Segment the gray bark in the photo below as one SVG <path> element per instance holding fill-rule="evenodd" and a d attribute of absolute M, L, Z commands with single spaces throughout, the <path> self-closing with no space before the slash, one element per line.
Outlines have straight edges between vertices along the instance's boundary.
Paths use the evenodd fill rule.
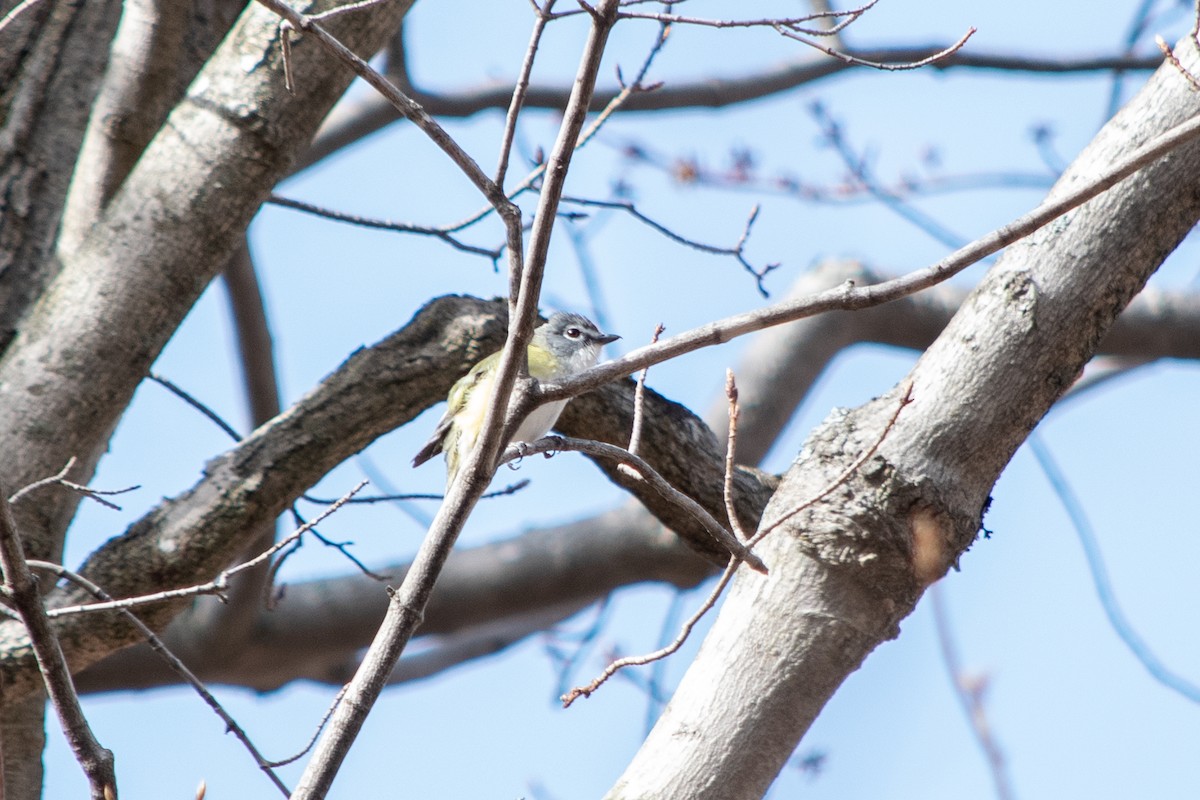
<path fill-rule="evenodd" d="M 1195 142 L 1167 156 L 1009 250 L 975 290 L 909 375 L 914 399 L 869 461 L 826 499 L 793 514 L 883 434 L 898 391 L 853 411 L 838 411 L 813 433 L 763 515 L 762 526 L 779 525 L 758 550 L 772 569 L 768 578 L 742 570 L 701 650 L 655 728 L 608 796 L 612 798 L 761 798 L 832 693 L 878 644 L 894 637 L 926 587 L 944 574 L 974 540 L 993 484 L 1021 442 L 1078 375 L 1117 316 L 1200 217 L 1200 147 Z M 1200 111 L 1200 100 L 1185 79 L 1169 64 L 1107 125 L 1056 185 L 1052 195 L 1089 178 L 1115 157 Z M 1199 62 L 1194 42 L 1183 41 L 1176 51 L 1194 73 Z"/>

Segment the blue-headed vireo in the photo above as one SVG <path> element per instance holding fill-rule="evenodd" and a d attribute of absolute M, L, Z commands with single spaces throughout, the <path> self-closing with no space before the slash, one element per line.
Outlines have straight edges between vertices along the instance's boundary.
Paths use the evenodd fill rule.
<path fill-rule="evenodd" d="M 447 468 L 447 487 L 453 481 L 458 469 L 478 440 L 500 358 L 498 352 L 483 358 L 462 378 L 455 383 L 448 396 L 448 407 L 429 440 L 413 458 L 413 467 L 419 466 L 440 452 L 445 452 Z M 528 346 L 528 366 L 530 375 L 540 381 L 553 381 L 576 375 L 597 363 L 602 346 L 621 338 L 615 335 L 604 334 L 587 318 L 579 314 L 558 312 L 535 330 Z M 512 442 L 534 442 L 549 432 L 568 401 L 560 400 L 541 405 L 529 414 L 514 433 Z"/>

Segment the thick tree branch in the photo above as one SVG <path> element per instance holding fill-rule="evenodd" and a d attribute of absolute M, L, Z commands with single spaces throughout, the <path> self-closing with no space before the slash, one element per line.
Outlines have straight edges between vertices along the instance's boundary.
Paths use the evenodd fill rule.
<path fill-rule="evenodd" d="M 651 580 L 689 589 L 711 574 L 712 566 L 695 556 L 643 509 L 631 505 L 587 520 L 526 533 L 510 540 L 455 551 L 450 557 L 431 598 L 419 636 L 455 636 L 512 624 L 545 608 L 584 607 L 627 585 Z M 245 644 L 230 648 L 216 643 L 211 649 L 189 655 L 188 664 L 205 682 L 235 684 L 261 691 L 271 691 L 295 680 L 303 679 L 340 685 L 348 680 L 363 648 L 370 642 L 386 610 L 388 597 L 380 583 L 360 574 L 290 584 L 274 611 L 261 610 Z M 148 649 L 140 645 L 114 654 L 78 676 L 79 691 L 92 692 L 160 685 L 178 680 Z M 393 583 L 403 577 L 409 562 L 382 567 Z M 405 675 L 409 669 L 402 658 L 396 675 Z M 166 640 L 170 646 L 174 636 L 168 628 Z"/>
<path fill-rule="evenodd" d="M 236 247 L 248 221 L 351 78 L 349 73 L 307 48 L 297 48 L 295 67 L 304 93 L 295 97 L 284 91 L 278 70 L 277 23 L 273 16 L 256 6 L 249 7 L 133 168 L 104 214 L 75 252 L 64 257 L 61 270 L 0 362 L 0 449 L 11 455 L 0 467 L 0 478 L 18 486 L 54 471 L 71 456 L 77 456 L 85 477 L 90 475 L 112 431 L 149 366 L 202 291 Z M 32 555 L 54 561 L 77 501 L 67 494 L 30 512 L 18 508 L 18 521 Z M 402 1 L 338 20 L 338 32 L 352 45 L 372 52 L 381 46 L 409 6 Z"/>
<path fill-rule="evenodd" d="M 179 0 L 130 0 L 123 4 L 121 20 L 112 44 L 110 64 L 92 110 L 87 133 L 75 164 L 70 192 L 65 206 L 58 247 L 69 253 L 76 248 L 96 220 L 101 217 L 109 201 L 161 126 L 170 108 L 177 100 L 175 76 L 182 53 L 190 3 Z"/>
<path fill-rule="evenodd" d="M 879 643 L 894 636 L 926 586 L 952 566 L 974 539 L 992 485 L 1028 432 L 1072 383 L 1119 312 L 1200 218 L 1200 145 L 1191 142 L 1073 212 L 1062 224 L 1043 230 L 1014 247 L 992 269 L 911 372 L 914 399 L 872 460 L 835 496 L 791 518 L 759 546 L 773 571 L 767 580 L 744 572 L 735 584 L 714 627 L 664 715 L 609 797 L 761 797 L 831 694 Z M 1165 67 L 1103 131 L 1058 183 L 1048 205 L 1094 179 L 1107 165 L 1200 111 L 1200 102 L 1181 77 Z M 837 412 L 813 434 L 764 513 L 763 529 L 788 515 L 869 442 L 893 398 L 886 397 L 851 412 Z M 1194 41 L 1177 49 L 1192 69 L 1200 61 Z"/>
<path fill-rule="evenodd" d="M 737 77 L 714 77 L 671 85 L 633 96 L 621 107 L 620 112 L 651 111 L 690 108 L 722 108 L 772 96 L 846 71 L 852 65 L 823 55 L 803 59 L 756 73 Z M 982 69 L 1015 72 L 1064 74 L 1114 71 L 1154 70 L 1162 61 L 1161 56 L 1142 57 L 1116 56 L 1065 58 L 976 53 L 957 51 L 931 66 L 935 69 Z M 399 114 L 381 98 L 371 96 L 338 105 L 325 123 L 298 167 L 304 168 L 400 118 Z M 506 109 L 512 96 L 512 87 L 506 83 L 453 92 L 426 92 L 412 86 L 411 97 L 435 117 L 468 117 L 485 111 Z M 912 63 L 945 49 L 945 45 L 922 46 L 842 49 L 847 54 L 866 61 Z M 557 110 L 564 108 L 570 91 L 568 87 L 529 86 L 525 99 L 526 108 Z M 620 91 L 616 89 L 597 90 L 592 102 L 592 111 L 602 109 Z"/>
<path fill-rule="evenodd" d="M 933 342 L 970 294 L 966 288 L 946 283 L 882 306 L 855 312 L 835 311 L 759 332 L 736 369 L 741 389 L 740 405 L 746 413 L 739 431 L 739 459 L 746 464 L 756 464 L 766 455 L 804 397 L 832 358 L 854 344 L 875 343 L 923 351 Z M 1147 290 L 1139 294 L 1121 314 L 1098 346 L 1097 355 L 1146 360 L 1162 358 L 1200 359 L 1200 293 Z M 788 298 L 811 296 L 840 285 L 872 285 L 886 277 L 856 262 L 828 261 L 800 277 L 788 292 Z M 718 399 L 704 417 L 718 438 L 724 436 L 727 423 L 727 403 Z"/>

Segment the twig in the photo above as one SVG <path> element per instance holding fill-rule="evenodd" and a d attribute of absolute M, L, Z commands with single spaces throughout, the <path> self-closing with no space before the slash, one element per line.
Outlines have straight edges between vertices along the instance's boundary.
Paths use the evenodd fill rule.
<path fill-rule="evenodd" d="M 28 633 L 33 651 L 50 699 L 58 715 L 65 737 L 88 780 L 93 800 L 116 800 L 116 784 L 113 754 L 96 739 L 83 713 L 61 645 L 50 624 L 38 587 L 38 582 L 25 558 L 19 533 L 4 491 L 0 486 L 0 563 L 4 578 L 4 594 L 17 611 Z"/>
<path fill-rule="evenodd" d="M 550 13 L 556 0 L 546 0 L 544 7 L 532 2 L 536 18 L 517 81 L 512 92 L 512 96 L 506 116 L 504 130 L 501 140 L 498 163 L 494 180 L 497 185 L 503 189 L 519 116 L 524 104 L 530 81 L 534 61 L 544 29 L 550 18 Z"/>
<path fill-rule="evenodd" d="M 503 254 L 503 248 L 486 248 L 464 242 L 443 228 L 379 219 L 332 210 L 317 205 L 272 194 L 266 202 L 332 220 L 368 228 L 403 233 L 431 236 L 439 239 L 460 251 L 487 257 L 495 266 Z"/>
<path fill-rule="evenodd" d="M 161 385 L 201 413 L 215 424 L 235 442 L 241 442 L 243 437 L 230 425 L 226 422 L 214 411 L 183 389 L 168 379 L 155 373 L 150 373 L 147 377 L 152 381 Z"/>
<path fill-rule="evenodd" d="M 168 649 L 156 633 L 127 608 L 120 607 L 115 599 L 101 588 L 86 578 L 60 565 L 50 562 L 29 560 L 30 566 L 52 572 L 60 578 L 73 582 L 101 601 L 85 608 L 105 607 L 114 608 L 145 637 L 149 646 L 164 659 L 169 667 L 194 689 L 223 721 L 227 730 L 235 735 L 252 756 L 258 765 L 286 798 L 290 791 L 270 767 L 271 762 L 265 759 L 242 728 L 222 706 L 194 673 Z"/>
<path fill-rule="evenodd" d="M 637 379 L 634 398 L 634 412 L 629 443 L 628 452 L 636 455 L 639 450 L 644 417 L 645 384 L 649 367 L 645 367 L 640 371 Z M 651 344 L 656 343 L 665 329 L 662 323 L 658 323 L 652 335 Z M 624 464 L 617 467 L 627 474 L 635 476 L 636 472 Z"/>
<path fill-rule="evenodd" d="M 782 25 L 774 25 L 775 30 L 782 35 L 825 53 L 847 64 L 869 67 L 874 69 L 888 71 L 903 71 L 916 69 L 933 64 L 946 58 L 961 49 L 976 31 L 974 27 L 970 28 L 959 40 L 945 49 L 918 60 L 901 63 L 878 62 L 858 57 L 823 44 Z"/>
<path fill-rule="evenodd" d="M 741 19 L 713 19 L 658 12 L 636 12 L 624 11 L 620 13 L 621 18 L 653 20 L 666 24 L 676 24 L 719 29 L 782 26 L 806 31 L 814 35 L 833 35 L 843 30 L 846 26 L 859 18 L 879 1 L 872 0 L 863 6 L 843 11 L 821 11 L 797 17 Z M 816 21 L 837 19 L 843 17 L 847 18 L 827 28 L 804 28 L 804 24 Z"/>
<path fill-rule="evenodd" d="M 505 417 L 520 368 L 526 364 L 526 349 L 532 333 L 550 236 L 563 186 L 594 90 L 596 75 L 617 10 L 617 0 L 601 0 L 585 45 L 569 101 L 550 160 L 526 254 L 521 239 L 520 213 L 497 185 L 490 181 L 488 198 L 502 215 L 508 237 L 510 280 L 509 335 L 499 363 L 493 391 L 485 413 L 481 436 L 451 485 L 448 494 L 399 588 L 392 594 L 385 617 L 348 688 L 345 702 L 338 708 L 307 765 L 292 800 L 311 800 L 326 797 L 336 774 L 403 651 L 421 621 L 435 583 L 465 522 L 496 469 L 496 458 L 509 422 Z"/>
<path fill-rule="evenodd" d="M 1171 46 L 1164 40 L 1162 36 L 1156 36 L 1155 39 L 1156 44 L 1166 59 L 1190 84 L 1194 90 L 1200 91 L 1200 80 L 1188 69 L 1183 65 L 1175 54 Z"/>
<path fill-rule="evenodd" d="M 8 503 L 14 504 L 26 495 L 46 486 L 55 484 L 64 479 L 78 459 L 74 456 L 71 456 L 64 467 L 55 475 L 44 478 L 29 484 L 8 497 Z"/>
<path fill-rule="evenodd" d="M 334 712 L 342 700 L 347 690 L 347 686 L 342 686 L 336 694 L 316 728 L 307 744 L 299 751 L 293 755 L 281 760 L 268 763 L 270 767 L 277 768 L 295 762 L 309 752 L 312 748 Z"/>
<path fill-rule="evenodd" d="M 611 115 L 624 106 L 631 97 L 643 91 L 641 83 L 666 41 L 670 28 L 664 24 L 633 82 L 624 86 L 612 97 L 586 130 L 576 133 L 574 150 L 581 149 L 597 134 Z M 509 198 L 514 198 L 536 186 L 546 172 L 548 162 L 543 162 L 536 167 L 515 187 L 508 194 Z M 490 214 L 492 208 L 485 208 L 446 229 L 452 232 L 457 232 L 478 222 Z M 594 90 L 594 84 L 589 93 L 589 98 Z"/>
<path fill-rule="evenodd" d="M 289 535 L 258 555 L 222 572 L 211 581 L 187 587 L 116 600 L 111 599 L 98 603 L 59 607 L 47 612 L 53 618 L 75 614 L 119 609 L 126 610 L 136 607 L 200 595 L 221 595 L 226 589 L 231 578 L 241 572 L 251 569 L 268 560 L 339 509 L 368 483 L 364 480 L 332 504 L 310 522 L 306 522 Z"/>
<path fill-rule="evenodd" d="M 723 495 L 726 511 L 731 528 L 741 541 L 749 541 L 750 536 L 743 528 L 737 514 L 734 499 L 734 484 L 737 425 L 739 415 L 738 392 L 733 370 L 728 368 L 725 388 L 728 401 L 728 426 Z"/>
<path fill-rule="evenodd" d="M 940 581 L 931 587 L 931 597 L 936 629 L 943 662 L 958 700 L 978 745 L 982 750 L 987 761 L 995 789 L 997 800 L 1010 800 L 1014 797 L 1007 772 L 1004 754 L 992 733 L 987 717 L 983 697 L 986 681 L 978 679 L 972 681 L 963 671 L 946 611 L 944 598 Z"/>
<path fill-rule="evenodd" d="M 416 500 L 444 500 L 445 495 L 437 493 L 416 493 L 414 494 L 391 494 L 354 497 L 348 500 L 347 504 L 357 504 L 370 505 L 383 502 L 390 502 Z M 483 494 L 480 499 L 491 499 L 514 494 L 528 487 L 532 481 L 528 479 L 522 479 L 501 489 Z M 325 505 L 337 501 L 329 499 L 315 497 L 307 494 L 300 497 L 302 499 L 315 504 Z"/>
<path fill-rule="evenodd" d="M 51 485 L 59 485 L 81 494 L 111 509 L 120 511 L 121 507 L 105 499 L 104 496 L 113 496 L 127 493 L 139 489 L 141 485 L 137 485 L 115 490 L 99 490 L 70 481 L 65 477 L 76 462 L 76 458 L 71 456 L 62 470 L 55 475 L 31 483 L 19 490 L 8 498 L 9 503 L 13 504 L 35 490 Z"/>
<path fill-rule="evenodd" d="M 666 658 L 680 649 L 702 617 L 711 609 L 733 576 L 739 563 L 737 557 L 731 557 L 730 561 L 718 581 L 716 585 L 700 608 L 685 622 L 676 638 L 667 646 L 648 654 L 621 658 L 610 663 L 601 674 L 586 686 L 574 688 L 560 698 L 564 708 L 568 708 L 580 697 L 588 697 L 615 674 L 626 667 L 643 665 Z"/>
<path fill-rule="evenodd" d="M 760 269 L 753 266 L 745 256 L 744 252 L 751 229 L 761 209 L 757 204 L 752 208 L 737 243 L 732 247 L 724 247 L 703 243 L 682 235 L 649 217 L 637 209 L 636 205 L 629 201 L 599 200 L 563 196 L 563 202 L 581 206 L 621 210 L 671 240 L 696 250 L 710 254 L 733 256 L 748 273 L 755 278 L 758 290 L 764 298 L 769 296 L 763 282 L 767 274 L 780 266 L 778 263 L 768 264 Z"/>
<path fill-rule="evenodd" d="M 1027 440 L 1031 450 L 1067 513 L 1082 547 L 1099 600 L 1112 628 L 1134 656 L 1155 680 L 1194 703 L 1200 703 L 1200 687 L 1174 672 L 1162 662 L 1140 635 L 1126 616 L 1118 602 L 1100 550 L 1095 532 L 1081 503 L 1041 437 L 1034 431 Z"/>
<path fill-rule="evenodd" d="M 483 172 L 473 158 L 418 104 L 401 91 L 365 61 L 351 51 L 318 23 L 293 9 L 281 0 L 257 0 L 263 5 L 287 22 L 296 30 L 312 34 L 322 46 L 384 97 L 402 114 L 420 128 L 459 168 L 496 209 L 507 222 L 514 218 L 519 219 L 519 213 L 497 185 Z M 281 34 L 286 39 L 287 32 Z"/>
<path fill-rule="evenodd" d="M 374 572 L 370 569 L 348 549 L 355 542 L 351 541 L 335 541 L 323 535 L 314 526 L 308 526 L 308 529 L 319 542 L 328 547 L 338 550 L 342 556 L 351 562 L 360 572 L 376 581 L 382 582 L 387 580 L 392 576 Z M 292 512 L 297 521 L 303 521 L 303 517 L 293 507 Z M 276 571 L 282 564 L 283 556 L 276 566 Z M 360 485 L 365 485 L 365 480 Z"/>

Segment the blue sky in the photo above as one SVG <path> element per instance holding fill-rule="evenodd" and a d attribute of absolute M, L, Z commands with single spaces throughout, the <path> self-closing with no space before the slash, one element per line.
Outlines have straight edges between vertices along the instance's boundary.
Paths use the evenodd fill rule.
<path fill-rule="evenodd" d="M 948 253 L 947 246 L 878 204 L 821 205 L 753 191 L 726 192 L 678 184 L 662 172 L 621 159 L 627 142 L 722 169 L 736 150 L 750 150 L 762 175 L 792 174 L 814 183 L 837 184 L 845 168 L 822 142 L 809 107 L 819 100 L 886 179 L 921 173 L 932 148 L 945 174 L 1006 171 L 1050 177 L 1029 132 L 1049 125 L 1057 152 L 1069 161 L 1103 121 L 1112 81 L 1102 76 L 1045 77 L 958 71 L 883 74 L 860 70 L 732 110 L 618 115 L 576 159 L 568 193 L 607 198 L 618 180 L 629 186 L 640 210 L 681 233 L 720 245 L 735 242 L 752 205 L 762 204 L 749 249 L 751 260 L 783 264 L 767 281 L 774 297 L 821 257 L 853 257 L 887 274 L 920 267 Z M 1008 760 L 1016 797 L 1192 797 L 1200 790 L 1199 709 L 1150 678 L 1107 624 L 1073 526 L 1027 448 L 1021 449 L 997 486 L 986 525 L 994 534 L 974 545 L 941 587 L 965 667 L 987 681 L 987 718 Z M 614 681 L 586 702 L 560 710 L 555 667 L 536 638 L 503 654 L 385 694 L 338 779 L 332 797 L 583 798 L 600 796 L 618 776 L 646 732 L 647 698 L 633 682 Z M 1038 430 L 1086 507 L 1122 608 L 1155 652 L 1179 672 L 1200 663 L 1195 624 L 1197 527 L 1192 510 L 1200 372 L 1194 364 L 1163 362 L 1136 371 L 1052 412 Z M 488 262 L 426 239 L 362 230 L 268 206 L 250 230 L 275 335 L 284 399 L 295 400 L 355 348 L 382 339 L 431 297 L 454 291 L 492 297 L 507 288 Z M 819 775 L 786 769 L 771 792 L 773 798 L 951 798 L 991 796 L 991 779 L 947 681 L 927 597 L 892 642 L 879 647 L 829 704 L 797 752 L 824 754 Z M 209 709 L 188 689 L 89 697 L 84 705 L 102 743 L 115 750 L 123 797 L 188 797 L 203 777 L 213 798 L 269 797 L 275 792 Z M 628 218 L 599 218 L 589 247 L 620 349 L 646 342 L 658 321 L 674 332 L 764 303 L 735 262 L 681 248 Z M 855 45 L 948 43 L 975 25 L 971 49 L 1052 56 L 1116 53 L 1138 2 L 930 2 L 883 0 L 846 34 Z M 280 186 L 279 193 L 349 212 L 434 225 L 460 219 L 483 204 L 464 178 L 413 127 L 395 125 Z M 156 502 L 193 484 L 204 462 L 227 446 L 223 433 L 158 387 L 143 386 L 93 484 L 103 488 L 141 484 L 117 512 L 88 506 L 71 528 L 70 566 Z M 428 90 L 447 90 L 512 79 L 532 23 L 524 0 L 506 0 L 463 12 L 420 1 L 408 19 L 413 79 Z M 611 508 L 623 498 L 582 458 L 523 464 L 531 488 L 474 516 L 461 539 L 468 546 Z M 207 292 L 155 367 L 243 429 L 247 426 L 222 289 Z M 855 406 L 895 385 L 916 360 L 913 352 L 864 344 L 842 353 L 827 370 L 768 459 L 767 468 L 783 471 L 812 426 L 838 406 Z M 649 78 L 666 81 L 749 73 L 804 53 L 769 30 L 716 32 L 677 26 Z M 217 693 L 264 751 L 280 758 L 301 748 L 334 693 L 328 686 L 296 685 L 267 696 L 225 688 Z M 603 666 L 603 651 L 653 649 L 675 594 L 661 587 L 640 587 L 616 595 L 598 645 L 573 679 L 584 682 Z M 917 206 L 966 242 L 1038 204 L 1043 188 L 988 188 L 921 199 Z M 343 511 L 326 525 L 328 535 L 356 540 L 357 555 L 375 566 L 403 559 L 424 531 L 393 508 Z M 651 386 L 702 414 L 748 343 L 739 340 L 651 370 Z M 438 491 L 443 479 L 439 464 L 412 471 L 408 462 L 442 411 L 437 408 L 371 448 L 370 457 L 402 491 Z M 544 308 L 590 309 L 575 255 L 561 229 L 550 251 Z M 569 20 L 549 27 L 534 80 L 564 84 L 573 74 L 585 28 Z M 601 75 L 611 85 L 614 65 L 631 75 L 656 32 L 650 23 L 621 23 Z M 501 116 L 485 114 L 446 125 L 486 169 L 494 165 Z M 80 796 L 85 783 L 56 729 L 47 754 L 47 797 Z M 344 573 L 351 568 L 331 552 L 310 544 L 286 566 L 283 581 Z M 1184 245 L 1152 282 L 1160 288 L 1186 289 L 1197 275 L 1194 245 Z M 552 144 L 558 116 L 531 112 L 519 130 L 523 156 Z M 338 496 L 362 477 L 353 462 L 326 477 L 318 491 Z M 662 668 L 668 687 L 684 672 L 698 638 Z M 797 3 L 744 3 L 746 16 L 793 13 Z M 1173 39 L 1187 23 L 1176 13 L 1151 29 Z M 728 15 L 732 4 L 688 4 L 689 15 Z M 500 239 L 494 225 L 473 240 L 492 246 Z M 576 632 L 591 624 L 587 614 L 565 627 Z M 970 284 L 984 266 L 957 279 Z"/>

